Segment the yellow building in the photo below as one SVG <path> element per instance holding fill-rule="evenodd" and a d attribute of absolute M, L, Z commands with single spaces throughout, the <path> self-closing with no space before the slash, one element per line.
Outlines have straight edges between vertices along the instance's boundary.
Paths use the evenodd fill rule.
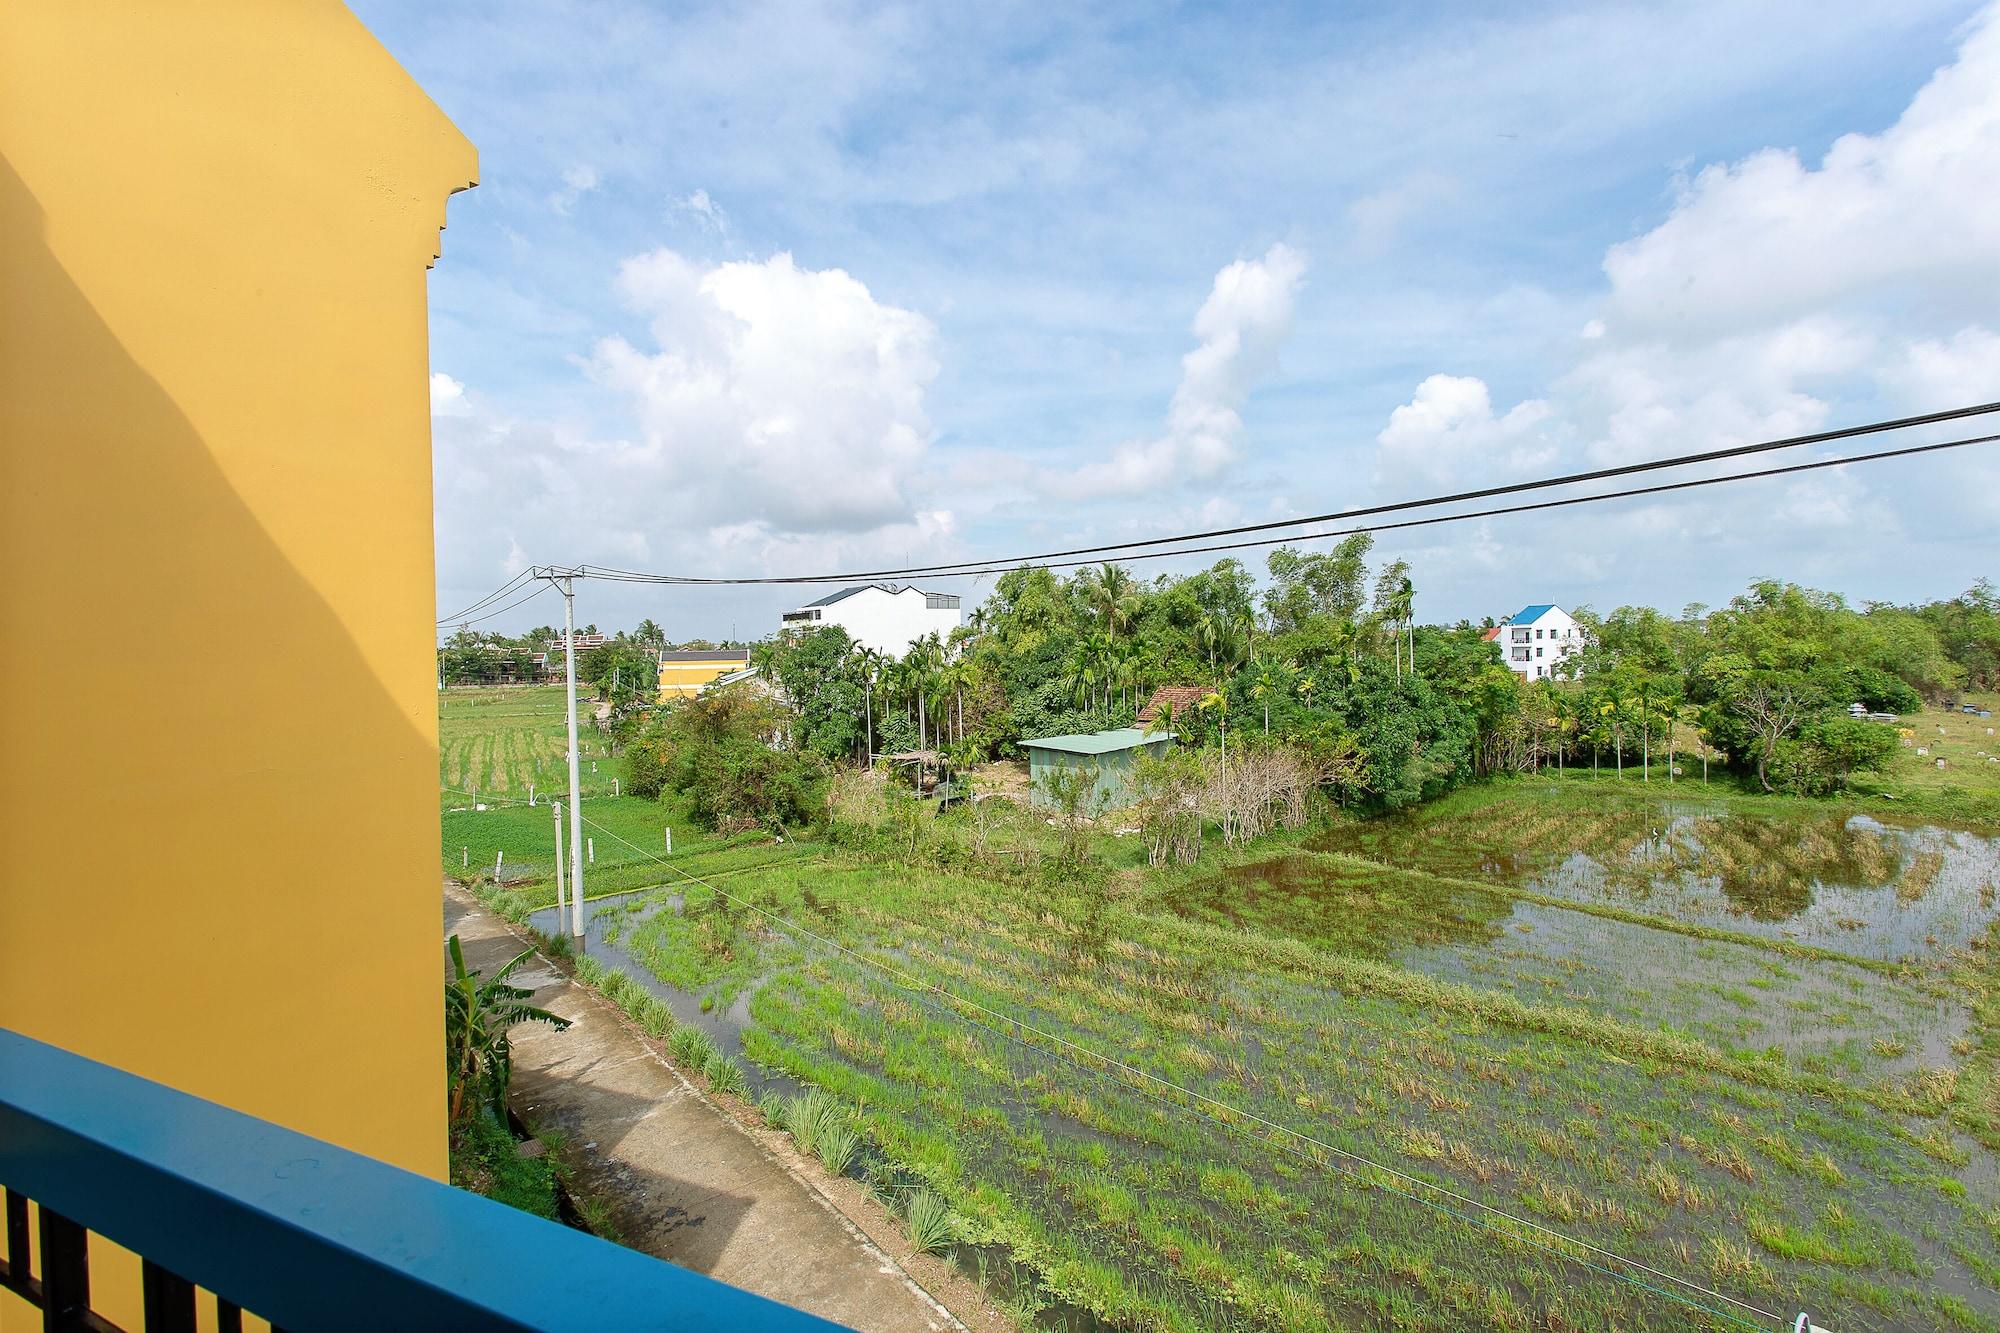
<path fill-rule="evenodd" d="M 661 652 L 659 667 L 659 696 L 662 701 L 695 696 L 704 688 L 725 676 L 749 668 L 748 650 L 732 649 L 713 650 L 678 650 Z"/>
<path fill-rule="evenodd" d="M 71 627 L 73 654 L 0 653 L 0 1026 L 434 1177 L 445 1171 L 436 806 L 437 759 L 426 270 L 438 251 L 447 195 L 475 183 L 475 149 L 338 0 L 226 3 L 216 0 L 10 0 L 0 8 L 0 539 L 10 624 Z M 0 1327 L 26 1326 L 25 1305 L 0 1293 Z"/>

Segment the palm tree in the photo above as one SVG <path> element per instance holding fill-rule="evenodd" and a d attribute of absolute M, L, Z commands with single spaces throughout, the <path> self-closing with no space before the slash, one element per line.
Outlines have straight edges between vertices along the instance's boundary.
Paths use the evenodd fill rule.
<path fill-rule="evenodd" d="M 1112 653 L 1112 664 L 1114 677 L 1120 692 L 1120 707 L 1124 707 L 1137 695 L 1141 676 L 1141 658 L 1138 644 L 1128 638 L 1118 643 Z"/>
<path fill-rule="evenodd" d="M 444 982 L 448 1076 L 451 1088 L 449 1114 L 454 1123 L 463 1115 L 467 1093 L 477 1088 L 497 1118 L 505 1122 L 506 1092 L 511 1073 L 510 1027 L 519 1022 L 547 1022 L 560 1031 L 569 1027 L 569 1020 L 528 1003 L 534 992 L 508 982 L 510 974 L 536 952 L 531 948 L 513 958 L 490 979 L 479 983 L 480 972 L 466 970 L 458 936 L 451 936 L 447 947 L 453 972 Z"/>
<path fill-rule="evenodd" d="M 1100 643 L 1102 636 L 1093 631 L 1077 642 L 1072 652 L 1068 673 L 1068 688 L 1078 707 L 1086 707 L 1093 701 L 1100 679 L 1100 665 L 1103 655 Z"/>
<path fill-rule="evenodd" d="M 1227 724 L 1228 702 L 1225 694 L 1218 689 L 1199 700 L 1196 705 L 1198 709 L 1215 711 L 1219 717 L 1220 731 L 1221 764 L 1225 775 L 1227 764 Z"/>
<path fill-rule="evenodd" d="M 1093 613 L 1101 617 L 1105 633 L 1114 639 L 1120 628 L 1129 624 L 1138 607 L 1138 597 L 1135 581 L 1129 573 L 1114 563 L 1106 562 L 1097 568 L 1086 570 L 1081 577 L 1085 597 Z"/>
<path fill-rule="evenodd" d="M 1254 678 L 1249 693 L 1262 706 L 1264 734 L 1268 737 L 1270 730 L 1270 701 L 1273 696 L 1282 693 L 1285 675 L 1297 673 L 1297 663 L 1288 661 L 1281 668 L 1276 664 L 1267 661 L 1256 665 Z"/>
<path fill-rule="evenodd" d="M 864 688 L 865 736 L 867 764 L 872 769 L 874 756 L 873 743 L 873 692 L 882 675 L 885 659 L 884 655 L 877 650 L 864 646 L 857 651 L 856 658 L 862 675 Z"/>

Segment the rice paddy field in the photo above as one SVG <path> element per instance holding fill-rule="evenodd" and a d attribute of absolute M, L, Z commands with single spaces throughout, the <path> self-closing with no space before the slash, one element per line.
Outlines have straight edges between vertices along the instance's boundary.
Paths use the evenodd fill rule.
<path fill-rule="evenodd" d="M 586 967 L 649 1027 L 739 1061 L 771 1119 L 786 1118 L 779 1097 L 812 1091 L 854 1135 L 836 1159 L 886 1192 L 933 1190 L 957 1211 L 959 1262 L 998 1279 L 1024 1324 L 1047 1328 L 1788 1328 L 1801 1309 L 1831 1329 L 2000 1329 L 2000 830 L 1906 819 L 1879 809 L 1567 780 L 1521 780 L 1465 792 L 1408 816 L 1281 835 L 1171 871 L 1148 869 L 1132 838 L 1098 837 L 1096 871 L 1049 873 L 1043 822 L 1014 809 L 980 833 L 994 854 L 968 855 L 969 812 L 936 818 L 890 855 L 885 836 L 780 844 L 761 834 L 705 839 L 674 825 L 674 856 L 656 860 L 665 806 L 621 800 L 586 803 L 602 863 L 611 831 L 644 850 L 594 872 Z M 527 846 L 550 816 L 507 809 L 447 815 L 446 851 L 475 828 Z M 515 917 L 552 927 L 548 884 L 531 878 L 488 894 Z"/>
<path fill-rule="evenodd" d="M 567 791 L 566 713 L 562 686 L 509 686 L 505 687 L 453 687 L 440 691 L 440 783 L 443 808 L 529 798 L 532 786 L 538 796 Z M 608 739 L 599 734 L 591 721 L 589 703 L 581 703 L 579 715 L 581 790 L 585 796 L 611 793 L 618 771 Z"/>

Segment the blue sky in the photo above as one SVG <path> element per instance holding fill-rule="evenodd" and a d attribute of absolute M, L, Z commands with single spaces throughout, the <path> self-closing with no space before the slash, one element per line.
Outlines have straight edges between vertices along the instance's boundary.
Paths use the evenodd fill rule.
<path fill-rule="evenodd" d="M 1339 508 L 2000 397 L 1999 30 L 1978 8 L 1958 4 L 1557 6 L 1237 7 L 393 4 L 361 0 L 354 9 L 481 149 L 481 186 L 455 198 L 431 289 L 441 612 L 472 602 L 526 563 L 583 561 L 684 573 L 779 573 L 970 558 Z M 1969 451 L 1943 462 L 1875 465 L 1664 500 L 1455 525 L 1379 542 L 1412 561 L 1423 619 L 1501 615 L 1524 604 L 1718 603 L 1758 575 L 1788 576 L 1870 599 L 1947 596 L 2000 564 L 2000 453 Z M 579 613 L 608 626 L 651 615 L 679 636 L 764 632 L 802 594 L 589 587 Z M 544 598 L 489 627 L 544 623 L 557 605 Z"/>

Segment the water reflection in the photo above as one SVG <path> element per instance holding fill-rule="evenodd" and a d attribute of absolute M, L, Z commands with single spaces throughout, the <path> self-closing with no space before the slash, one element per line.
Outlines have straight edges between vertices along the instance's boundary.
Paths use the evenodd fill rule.
<path fill-rule="evenodd" d="M 1960 948 L 1984 932 L 1996 916 L 1995 885 L 2000 878 L 2000 839 L 1944 826 L 1890 823 L 1866 815 L 1820 812 L 1755 815 L 1679 802 L 1644 802 L 1615 798 L 1592 810 L 1553 800 L 1545 811 L 1510 799 L 1441 817 L 1412 816 L 1344 826 L 1315 841 L 1318 849 L 1350 852 L 1387 865 L 1451 877 L 1490 880 L 1580 902 L 1607 904 L 1883 960 L 1918 959 Z"/>

